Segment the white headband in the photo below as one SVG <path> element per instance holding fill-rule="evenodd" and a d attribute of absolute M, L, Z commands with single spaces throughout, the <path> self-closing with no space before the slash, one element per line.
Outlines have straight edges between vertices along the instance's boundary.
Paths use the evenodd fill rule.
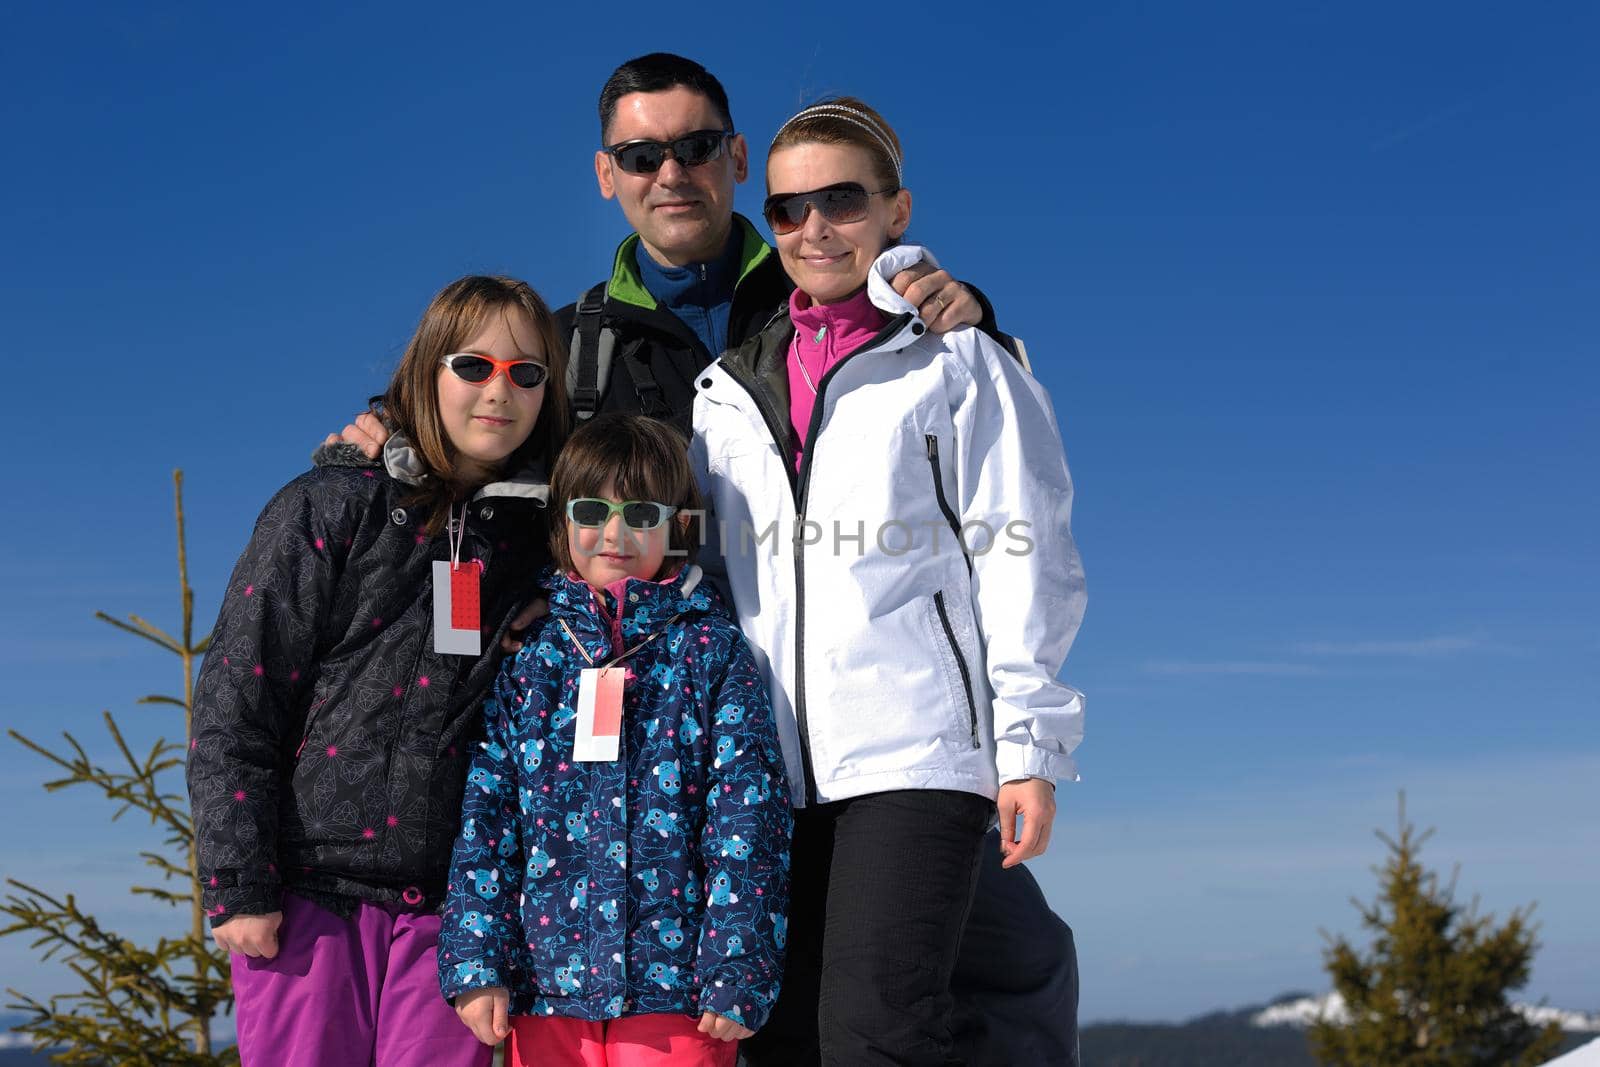
<path fill-rule="evenodd" d="M 850 107 L 832 102 L 824 102 L 807 107 L 786 121 L 774 137 L 774 144 L 788 127 L 805 118 L 823 115 L 848 122 L 865 131 L 879 143 L 889 157 L 894 167 L 897 185 L 902 184 L 903 178 L 901 157 L 895 149 L 886 132 L 871 116 Z"/>

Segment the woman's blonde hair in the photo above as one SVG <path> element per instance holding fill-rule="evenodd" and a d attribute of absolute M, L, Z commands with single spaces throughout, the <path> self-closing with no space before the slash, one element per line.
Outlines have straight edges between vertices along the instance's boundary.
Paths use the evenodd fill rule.
<path fill-rule="evenodd" d="M 841 96 L 819 101 L 801 110 L 780 128 L 769 148 L 769 156 L 781 149 L 803 144 L 851 145 L 864 149 L 870 157 L 875 175 L 884 190 L 899 190 L 903 184 L 903 153 L 899 139 L 892 128 L 874 108 L 855 97 Z"/>

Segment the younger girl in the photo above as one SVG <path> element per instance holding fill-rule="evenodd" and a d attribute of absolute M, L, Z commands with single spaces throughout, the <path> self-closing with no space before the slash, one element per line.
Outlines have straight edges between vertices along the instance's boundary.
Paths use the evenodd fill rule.
<path fill-rule="evenodd" d="M 542 461 L 554 454 L 565 429 L 564 352 L 545 303 L 524 283 L 504 278 L 467 277 L 443 289 L 429 306 L 389 385 L 383 405 L 400 430 L 385 446 L 382 469 L 327 462 L 294 480 L 268 503 L 232 576 L 197 686 L 188 778 L 199 848 L 199 872 L 216 939 L 232 956 L 240 1054 L 244 1065 L 486 1066 L 490 1053 L 465 1034 L 437 992 L 435 954 L 441 902 L 468 759 L 482 734 L 480 700 L 497 667 L 498 629 L 544 560 Z"/>
<path fill-rule="evenodd" d="M 1053 779 L 1076 777 L 1070 754 L 1081 735 L 1082 697 L 1055 679 L 1082 615 L 1082 574 L 1069 529 L 1071 483 L 1048 396 L 1006 351 L 972 328 L 936 334 L 888 281 L 927 252 L 898 244 L 912 216 L 898 139 L 874 109 L 848 97 L 804 109 L 781 128 L 768 153 L 766 214 L 782 263 L 797 287 L 787 313 L 701 375 L 694 414 L 696 458 L 743 631 L 768 659 L 774 706 L 797 804 L 791 948 L 784 995 L 771 1023 L 744 1051 L 751 1064 L 941 1064 L 952 1062 L 949 984 L 988 826 L 998 814 L 1007 867 L 1044 851 L 1054 813 Z"/>
<path fill-rule="evenodd" d="M 551 542 L 559 571 L 547 578 L 550 614 L 537 638 L 503 668 L 485 708 L 488 738 L 473 760 L 449 882 L 439 956 L 439 982 L 465 1024 L 488 1045 L 514 1031 L 509 1062 L 540 1067 L 571 1065 L 732 1067 L 738 1040 L 762 1026 L 778 995 L 785 935 L 790 817 L 788 793 L 764 682 L 738 628 L 691 563 L 699 499 L 681 438 L 665 424 L 639 415 L 598 417 L 574 434 L 554 468 L 551 494 L 562 517 Z"/>

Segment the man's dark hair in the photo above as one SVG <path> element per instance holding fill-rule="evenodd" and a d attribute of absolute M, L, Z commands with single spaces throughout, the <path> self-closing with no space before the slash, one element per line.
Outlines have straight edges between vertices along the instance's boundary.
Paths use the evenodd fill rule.
<path fill-rule="evenodd" d="M 702 66 L 694 61 L 671 53 L 657 52 L 631 59 L 617 68 L 604 85 L 599 100 L 602 141 L 606 136 L 619 100 L 625 95 L 637 92 L 651 93 L 664 91 L 681 86 L 699 93 L 707 98 L 719 112 L 726 130 L 734 130 L 727 94 L 719 80 Z"/>

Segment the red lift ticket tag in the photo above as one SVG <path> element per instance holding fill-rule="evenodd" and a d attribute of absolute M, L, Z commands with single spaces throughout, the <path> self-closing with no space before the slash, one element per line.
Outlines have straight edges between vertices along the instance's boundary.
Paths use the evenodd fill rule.
<path fill-rule="evenodd" d="M 575 723 L 575 735 L 572 759 L 583 762 L 608 762 L 617 760 L 619 753 L 625 671 L 623 667 L 588 668 L 581 671 Z"/>
<path fill-rule="evenodd" d="M 440 560 L 433 563 L 434 633 L 434 649 L 437 653 L 477 656 L 481 654 L 481 634 L 479 624 L 479 568 L 475 561 L 453 567 L 450 560 Z"/>

